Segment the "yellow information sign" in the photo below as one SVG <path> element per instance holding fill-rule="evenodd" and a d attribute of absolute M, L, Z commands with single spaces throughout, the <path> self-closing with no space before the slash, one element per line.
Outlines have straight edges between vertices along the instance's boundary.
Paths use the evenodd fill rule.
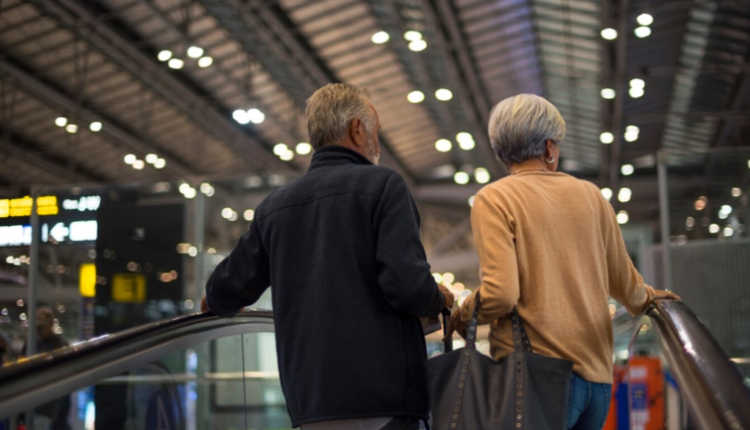
<path fill-rule="evenodd" d="M 26 196 L 22 198 L 12 199 L 0 199 L 0 218 L 17 217 L 23 217 L 30 216 L 33 201 L 31 197 Z M 37 213 L 42 216 L 49 215 L 58 215 L 59 209 L 56 196 L 41 196 L 37 198 Z"/>
<path fill-rule="evenodd" d="M 140 303 L 145 301 L 146 291 L 146 280 L 144 275 L 138 274 L 114 274 L 112 281 L 112 297 L 114 302 L 129 303 Z"/>
<path fill-rule="evenodd" d="M 79 277 L 79 290 L 82 297 L 95 297 L 96 289 L 96 282 L 97 278 L 96 273 L 96 265 L 92 263 L 87 263 L 80 266 Z"/>

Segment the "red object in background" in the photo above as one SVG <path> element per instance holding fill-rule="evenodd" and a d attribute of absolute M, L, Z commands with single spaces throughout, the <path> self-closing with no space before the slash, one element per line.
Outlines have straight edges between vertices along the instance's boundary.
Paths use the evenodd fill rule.
<path fill-rule="evenodd" d="M 630 428 L 640 430 L 661 430 L 665 429 L 664 377 L 660 360 L 652 357 L 632 357 L 628 363 L 627 370 L 630 410 Z"/>

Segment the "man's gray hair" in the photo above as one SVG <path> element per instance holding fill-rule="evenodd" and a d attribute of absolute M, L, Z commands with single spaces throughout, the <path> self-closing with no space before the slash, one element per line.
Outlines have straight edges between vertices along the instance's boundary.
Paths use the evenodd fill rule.
<path fill-rule="evenodd" d="M 519 94 L 499 102 L 492 110 L 488 128 L 491 145 L 499 159 L 507 166 L 514 163 L 520 163 L 529 159 L 539 157 L 545 154 L 547 139 L 551 140 L 557 144 L 561 143 L 565 136 L 566 130 L 566 124 L 556 107 L 544 98 L 531 94 Z"/>
<path fill-rule="evenodd" d="M 311 145 L 316 150 L 324 146 L 338 144 L 345 136 L 349 125 L 354 118 L 359 118 L 364 124 L 366 130 L 370 133 L 374 118 L 367 91 L 347 83 L 336 83 L 327 85 L 317 90 L 307 101 L 306 111 L 308 132 Z"/>

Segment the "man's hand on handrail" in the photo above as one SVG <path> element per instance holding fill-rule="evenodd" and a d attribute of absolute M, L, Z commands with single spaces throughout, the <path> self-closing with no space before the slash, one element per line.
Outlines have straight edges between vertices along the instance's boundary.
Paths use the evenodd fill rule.
<path fill-rule="evenodd" d="M 201 312 L 208 312 L 210 311 L 207 304 L 206 296 L 204 295 L 202 299 L 201 300 L 200 308 Z"/>

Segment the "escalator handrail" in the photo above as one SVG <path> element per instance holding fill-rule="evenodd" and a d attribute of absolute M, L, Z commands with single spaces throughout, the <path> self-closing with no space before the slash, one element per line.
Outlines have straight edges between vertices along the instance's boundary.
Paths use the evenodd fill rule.
<path fill-rule="evenodd" d="M 667 359 L 690 410 L 703 429 L 750 429 L 750 391 L 744 384 L 744 379 L 739 370 L 708 330 L 687 305 L 680 301 L 668 300 L 656 300 L 646 313 L 660 335 L 660 339 Z"/>
<path fill-rule="evenodd" d="M 190 341 L 212 332 L 212 339 L 222 333 L 237 334 L 248 330 L 244 327 L 251 324 L 273 325 L 273 315 L 271 311 L 259 310 L 246 310 L 231 317 L 221 317 L 208 313 L 195 313 L 151 323 L 109 335 L 106 335 L 49 353 L 39 354 L 17 363 L 0 367 L 0 417 L 19 412 L 43 403 L 39 397 L 57 398 L 52 394 L 46 393 L 47 388 L 53 386 L 57 397 L 92 383 L 92 375 L 96 369 L 105 369 L 98 373 L 106 372 L 108 368 L 126 367 L 127 357 L 141 355 L 141 350 L 153 349 L 179 338 L 182 343 L 201 343 Z"/>

